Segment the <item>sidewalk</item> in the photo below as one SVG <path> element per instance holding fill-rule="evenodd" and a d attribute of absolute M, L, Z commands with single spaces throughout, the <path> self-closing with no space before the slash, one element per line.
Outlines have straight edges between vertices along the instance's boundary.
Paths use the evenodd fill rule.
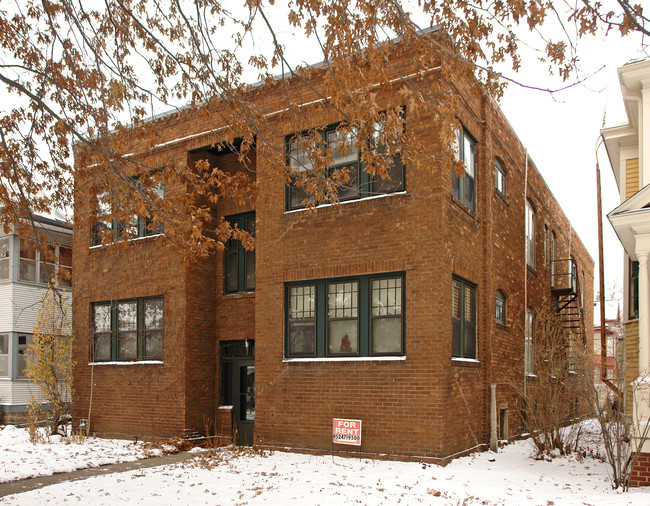
<path fill-rule="evenodd" d="M 0 483 L 0 497 L 29 491 L 64 482 L 83 480 L 94 476 L 115 473 L 119 473 L 134 470 L 154 467 L 176 463 L 198 457 L 202 453 L 190 452 L 181 452 L 181 453 L 149 458 L 135 461 L 104 465 L 104 466 L 83 469 L 67 473 L 61 473 L 52 475 L 29 478 L 8 482 Z"/>

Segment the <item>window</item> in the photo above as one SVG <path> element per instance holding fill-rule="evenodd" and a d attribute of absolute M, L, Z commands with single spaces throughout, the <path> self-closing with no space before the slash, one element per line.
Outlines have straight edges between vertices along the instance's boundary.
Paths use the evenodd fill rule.
<path fill-rule="evenodd" d="M 548 225 L 544 224 L 544 268 L 548 268 Z"/>
<path fill-rule="evenodd" d="M 457 142 L 455 147 L 456 155 L 456 161 L 460 161 L 464 162 L 464 174 L 459 176 L 452 168 L 452 195 L 468 207 L 473 210 L 475 209 L 475 195 L 476 147 L 476 143 L 467 131 L 460 127 L 457 131 Z"/>
<path fill-rule="evenodd" d="M 160 297 L 96 303 L 92 304 L 92 320 L 93 324 L 92 341 L 92 362 L 159 360 L 163 359 L 164 311 L 164 299 Z"/>
<path fill-rule="evenodd" d="M 18 334 L 18 378 L 26 378 L 27 359 L 29 354 L 28 351 L 29 346 L 33 343 L 33 336 L 30 334 Z"/>
<path fill-rule="evenodd" d="M 70 287 L 72 282 L 72 250 L 68 247 L 50 244 L 45 245 L 42 250 L 37 249 L 36 243 L 21 238 L 20 243 L 20 280 L 47 284 L 52 282 L 57 279 L 59 286 Z"/>
<path fill-rule="evenodd" d="M 526 200 L 525 219 L 525 230 L 526 242 L 525 244 L 527 265 L 534 269 L 535 267 L 535 212 L 530 201 Z"/>
<path fill-rule="evenodd" d="M 404 356 L 404 274 L 386 274 L 352 278 L 321 280 L 286 284 L 286 332 L 285 353 L 287 357 L 330 357 L 353 356 Z"/>
<path fill-rule="evenodd" d="M 506 299 L 504 294 L 501 290 L 497 290 L 495 300 L 495 321 L 502 325 L 506 325 Z"/>
<path fill-rule="evenodd" d="M 249 292 L 255 290 L 255 250 L 246 250 L 240 240 L 233 239 L 229 239 L 226 245 L 225 252 L 225 281 L 226 293 Z M 249 213 L 235 217 L 229 218 L 231 225 L 247 232 L 253 237 L 255 236 L 255 213 Z"/>
<path fill-rule="evenodd" d="M 495 162 L 495 172 L 494 170 L 495 178 L 495 189 L 501 196 L 506 197 L 506 173 L 504 168 L 501 162 L 497 159 Z"/>
<path fill-rule="evenodd" d="M 556 235 L 554 231 L 551 232 L 550 251 L 550 256 L 551 278 L 551 287 L 555 287 L 555 255 L 556 239 Z"/>
<path fill-rule="evenodd" d="M 454 277 L 452 281 L 452 358 L 465 358 L 476 359 L 476 286 L 469 282 L 460 278 Z"/>
<path fill-rule="evenodd" d="M 9 374 L 9 334 L 3 333 L 5 334 L 0 334 L 0 377 L 7 377 Z"/>
<path fill-rule="evenodd" d="M 121 240 L 139 238 L 157 235 L 164 233 L 164 223 L 155 221 L 150 215 L 144 216 L 132 216 L 128 220 L 122 219 L 109 220 L 110 210 L 110 205 L 104 201 L 108 198 L 106 193 L 97 197 L 98 202 L 97 221 L 92 227 L 91 232 L 91 245 L 96 246 L 101 245 L 104 238 L 116 240 Z M 164 183 L 160 182 L 151 186 L 151 189 L 157 199 L 163 200 L 165 193 Z"/>
<path fill-rule="evenodd" d="M 628 313 L 629 319 L 637 319 L 639 312 L 639 262 L 628 259 Z"/>
<path fill-rule="evenodd" d="M 6 236 L 1 238 L 0 239 L 0 280 L 5 280 L 10 278 L 10 244 L 11 236 Z"/>
<path fill-rule="evenodd" d="M 525 374 L 534 375 L 535 365 L 535 350 L 534 345 L 535 341 L 534 337 L 535 329 L 535 322 L 534 313 L 532 308 L 528 308 L 526 313 L 525 336 L 525 352 L 524 356 L 525 366 Z"/>
<path fill-rule="evenodd" d="M 388 179 L 384 180 L 377 175 L 372 176 L 363 170 L 355 128 L 343 134 L 339 124 L 330 126 L 320 132 L 322 139 L 322 149 L 311 148 L 306 134 L 299 134 L 288 137 L 286 146 L 287 164 L 299 174 L 316 170 L 309 151 L 314 151 L 314 155 L 323 156 L 328 152 L 331 156 L 332 164 L 327 168 L 325 176 L 329 178 L 342 171 L 347 171 L 348 181 L 337 189 L 337 197 L 339 201 L 354 200 L 371 196 L 392 193 L 404 190 L 405 184 L 404 166 L 399 155 L 391 154 L 391 146 L 383 133 L 383 124 L 380 120 L 375 125 L 371 138 L 366 141 L 368 148 L 385 161 Z M 292 184 L 287 187 L 287 209 L 291 210 L 305 207 L 305 203 L 313 203 L 313 196 L 308 196 L 304 187 L 299 184 Z"/>

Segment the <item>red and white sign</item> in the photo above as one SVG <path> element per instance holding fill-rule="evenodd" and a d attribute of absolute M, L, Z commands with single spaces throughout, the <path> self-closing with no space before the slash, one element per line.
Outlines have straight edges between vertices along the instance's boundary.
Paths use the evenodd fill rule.
<path fill-rule="evenodd" d="M 361 446 L 362 426 L 362 420 L 340 419 L 335 418 L 333 421 L 333 443 L 342 444 Z"/>

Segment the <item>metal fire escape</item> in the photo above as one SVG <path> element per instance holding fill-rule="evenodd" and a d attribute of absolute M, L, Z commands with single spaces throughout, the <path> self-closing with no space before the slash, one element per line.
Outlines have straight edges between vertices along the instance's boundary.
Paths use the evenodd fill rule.
<path fill-rule="evenodd" d="M 583 346 L 586 345 L 586 330 L 585 330 L 581 290 L 577 273 L 577 266 L 575 262 L 571 257 L 567 259 L 556 259 L 551 262 L 551 291 L 553 296 L 557 297 L 557 309 L 563 327 L 574 335 L 576 339 L 582 342 Z"/>

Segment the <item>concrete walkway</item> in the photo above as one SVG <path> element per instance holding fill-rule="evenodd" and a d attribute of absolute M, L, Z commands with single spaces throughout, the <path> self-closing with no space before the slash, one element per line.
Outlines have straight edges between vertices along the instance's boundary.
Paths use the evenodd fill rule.
<path fill-rule="evenodd" d="M 194 458 L 199 457 L 202 453 L 192 452 L 180 452 L 182 453 L 173 454 L 134 461 L 106 465 L 92 468 L 88 468 L 66 473 L 61 473 L 48 476 L 37 477 L 8 482 L 0 483 L 0 497 L 29 491 L 64 482 L 83 480 L 95 476 L 160 466 L 180 462 Z"/>

